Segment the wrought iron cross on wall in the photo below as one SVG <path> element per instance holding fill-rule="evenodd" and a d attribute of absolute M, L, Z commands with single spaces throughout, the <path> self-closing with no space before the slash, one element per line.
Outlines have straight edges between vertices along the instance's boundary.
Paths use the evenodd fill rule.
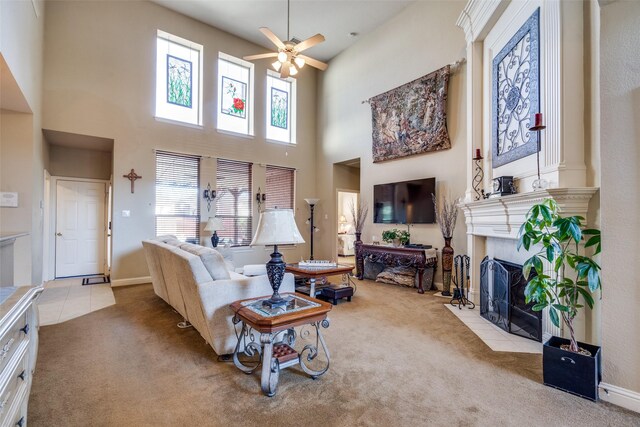
<path fill-rule="evenodd" d="M 132 181 L 131 182 L 131 193 L 134 193 L 134 184 L 135 180 L 140 179 L 143 177 L 138 175 L 137 175 L 134 170 L 135 169 L 131 169 L 130 173 L 122 176 Z"/>

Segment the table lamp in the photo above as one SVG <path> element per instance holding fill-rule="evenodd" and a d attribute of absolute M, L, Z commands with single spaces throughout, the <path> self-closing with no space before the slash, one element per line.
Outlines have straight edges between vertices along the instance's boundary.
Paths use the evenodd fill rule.
<path fill-rule="evenodd" d="M 273 245 L 274 249 L 270 261 L 266 263 L 267 274 L 273 293 L 270 299 L 264 301 L 262 305 L 272 308 L 287 306 L 292 299 L 286 299 L 281 297 L 278 291 L 282 282 L 285 271 L 285 263 L 283 259 L 282 254 L 278 252 L 278 245 L 305 243 L 296 225 L 292 209 L 266 209 L 260 215 L 257 229 L 250 246 L 265 245 Z"/>
<path fill-rule="evenodd" d="M 217 247 L 219 241 L 219 237 L 217 234 L 217 230 L 224 230 L 225 228 L 223 223 L 220 218 L 209 218 L 206 225 L 204 229 L 206 231 L 213 231 L 211 238 L 212 247 Z"/>

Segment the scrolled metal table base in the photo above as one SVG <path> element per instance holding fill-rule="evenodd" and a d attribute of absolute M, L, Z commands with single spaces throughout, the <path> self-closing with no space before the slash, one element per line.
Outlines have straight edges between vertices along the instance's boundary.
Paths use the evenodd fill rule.
<path fill-rule="evenodd" d="M 234 365 L 244 373 L 251 374 L 261 366 L 261 388 L 264 394 L 271 397 L 276 394 L 280 370 L 299 364 L 302 370 L 315 379 L 327 372 L 330 364 L 330 356 L 328 348 L 321 332 L 321 327 L 326 329 L 330 326 L 329 318 L 309 324 L 316 330 L 316 339 L 315 344 L 307 344 L 298 354 L 297 358 L 282 363 L 272 354 L 275 344 L 286 344 L 293 348 L 296 342 L 297 335 L 295 329 L 291 328 L 283 332 L 261 333 L 259 343 L 255 339 L 254 330 L 235 315 L 233 321 L 234 325 L 242 323 L 241 333 L 237 334 L 238 341 L 233 354 Z M 326 356 L 326 365 L 318 369 L 311 368 L 311 364 L 319 354 L 320 347 Z M 250 357 L 259 356 L 251 365 L 239 359 L 240 353 Z M 310 331 L 304 329 L 300 335 L 304 339 L 310 335 Z M 265 356 L 269 359 L 265 363 Z"/>

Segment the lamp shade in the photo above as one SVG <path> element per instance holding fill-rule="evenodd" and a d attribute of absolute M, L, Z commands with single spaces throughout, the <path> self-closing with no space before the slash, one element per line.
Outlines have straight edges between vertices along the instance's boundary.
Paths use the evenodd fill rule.
<path fill-rule="evenodd" d="M 317 198 L 305 198 L 307 199 L 303 199 L 310 205 L 316 205 L 319 201 L 321 199 Z"/>
<path fill-rule="evenodd" d="M 206 231 L 211 231 L 224 230 L 224 226 L 222 220 L 219 218 L 209 218 L 206 225 L 204 229 Z"/>
<path fill-rule="evenodd" d="M 256 232 L 250 245 L 252 246 L 261 245 L 275 245 L 305 243 L 296 225 L 292 209 L 266 209 L 260 216 Z"/>
<path fill-rule="evenodd" d="M 339 218 L 339 222 L 340 224 L 344 224 L 348 223 L 347 219 L 346 219 L 345 215 L 341 215 Z"/>

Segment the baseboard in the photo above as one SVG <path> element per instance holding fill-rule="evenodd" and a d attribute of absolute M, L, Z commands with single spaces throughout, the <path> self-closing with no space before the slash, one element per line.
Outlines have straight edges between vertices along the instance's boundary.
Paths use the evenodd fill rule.
<path fill-rule="evenodd" d="M 600 390 L 599 395 L 600 399 L 609 403 L 640 413 L 640 393 L 609 384 L 601 382 L 599 386 Z"/>
<path fill-rule="evenodd" d="M 123 279 L 111 279 L 111 287 L 127 286 L 141 284 L 151 283 L 151 276 L 142 276 L 144 277 L 139 277 Z"/>

